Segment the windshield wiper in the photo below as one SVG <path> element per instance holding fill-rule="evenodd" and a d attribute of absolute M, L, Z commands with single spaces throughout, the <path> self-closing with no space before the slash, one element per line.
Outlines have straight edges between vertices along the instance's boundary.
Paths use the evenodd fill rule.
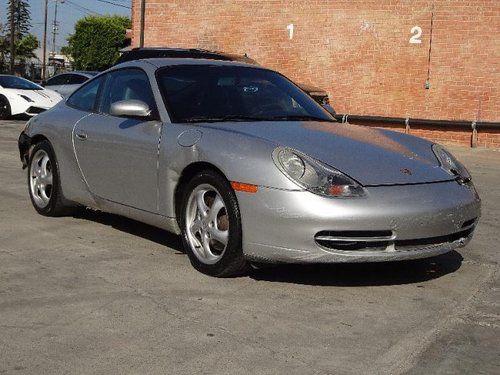
<path fill-rule="evenodd" d="M 315 121 L 332 122 L 336 122 L 335 118 L 329 119 L 323 118 L 307 115 L 286 115 L 280 116 L 262 117 L 258 117 L 242 115 L 226 115 L 228 116 L 210 117 L 209 116 L 203 117 L 195 117 L 184 120 L 184 122 L 191 123 L 216 122 L 220 122 L 237 121 L 241 122 L 268 121 Z"/>
<path fill-rule="evenodd" d="M 186 119 L 185 122 L 190 123 L 216 122 L 239 121 L 265 121 L 266 119 L 258 117 L 247 116 L 241 115 L 226 115 L 228 116 L 210 117 L 209 116 L 203 117 L 195 117 Z"/>
<path fill-rule="evenodd" d="M 282 116 L 274 116 L 266 118 L 266 120 L 273 121 L 315 121 L 332 122 L 336 122 L 336 120 L 332 118 L 332 119 L 316 117 L 317 116 L 305 115 L 286 115 Z"/>

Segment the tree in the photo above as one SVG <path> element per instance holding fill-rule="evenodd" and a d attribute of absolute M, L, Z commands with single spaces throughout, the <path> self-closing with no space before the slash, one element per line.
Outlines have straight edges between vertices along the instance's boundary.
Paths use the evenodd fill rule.
<path fill-rule="evenodd" d="M 7 56 L 10 61 L 25 63 L 28 59 L 37 57 L 34 52 L 38 46 L 38 41 L 36 37 L 29 33 L 31 26 L 31 21 L 30 6 L 27 0 L 9 0 L 7 6 L 7 25 L 0 25 L 0 70 L 5 71 Z M 14 37 L 14 56 L 11 56 L 10 43 L 10 36 L 12 33 Z"/>
<path fill-rule="evenodd" d="M 8 7 L 7 18 L 9 26 L 12 19 L 13 20 L 14 28 L 14 32 L 15 40 L 19 40 L 28 35 L 31 28 L 31 19 L 30 6 L 27 0 L 8 0 Z M 11 3 L 15 3 L 12 9 L 11 7 Z M 14 9 L 13 13 L 9 10 Z M 10 38 L 10 30 L 8 36 Z"/>
<path fill-rule="evenodd" d="M 20 39 L 16 40 L 15 46 L 16 52 L 16 58 L 22 62 L 24 62 L 31 58 L 37 58 L 34 52 L 38 47 L 38 40 L 33 34 L 29 34 L 24 36 Z"/>
<path fill-rule="evenodd" d="M 6 27 L 2 24 L 0 24 L 0 72 L 3 72 L 7 70 L 6 56 L 8 56 L 10 52 L 9 43 L 9 41 L 7 37 L 7 32 Z"/>
<path fill-rule="evenodd" d="M 75 26 L 75 32 L 68 39 L 68 47 L 66 50 L 71 56 L 74 61 L 74 67 L 79 70 L 105 70 L 115 62 L 119 56 L 119 50 L 125 46 L 126 36 L 126 29 L 131 27 L 130 19 L 126 17 L 113 15 L 115 16 L 89 16 L 79 20 Z"/>

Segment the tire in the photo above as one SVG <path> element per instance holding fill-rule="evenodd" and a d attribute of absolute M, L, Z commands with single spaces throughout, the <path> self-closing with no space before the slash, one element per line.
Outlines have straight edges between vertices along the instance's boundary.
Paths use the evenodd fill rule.
<path fill-rule="evenodd" d="M 10 104 L 8 100 L 5 96 L 1 95 L 0 96 L 0 119 L 8 119 L 12 116 L 11 112 L 11 108 Z"/>
<path fill-rule="evenodd" d="M 51 143 L 45 140 L 34 145 L 30 151 L 27 172 L 28 188 L 31 201 L 36 211 L 43 216 L 61 216 L 66 215 L 72 212 L 72 208 L 64 205 L 59 176 L 58 164 Z"/>
<path fill-rule="evenodd" d="M 191 263 L 195 269 L 210 276 L 221 277 L 237 276 L 246 273 L 249 269 L 249 264 L 244 257 L 242 247 L 242 235 L 240 211 L 235 194 L 227 180 L 219 174 L 211 170 L 205 170 L 194 176 L 185 186 L 182 201 L 180 221 L 183 243 Z"/>

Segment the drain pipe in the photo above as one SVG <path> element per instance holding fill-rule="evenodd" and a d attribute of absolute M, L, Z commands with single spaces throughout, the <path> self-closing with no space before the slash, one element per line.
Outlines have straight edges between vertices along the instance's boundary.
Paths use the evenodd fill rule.
<path fill-rule="evenodd" d="M 141 0 L 140 17 L 140 39 L 139 46 L 140 48 L 144 47 L 144 42 L 145 22 L 145 14 L 146 0 Z"/>

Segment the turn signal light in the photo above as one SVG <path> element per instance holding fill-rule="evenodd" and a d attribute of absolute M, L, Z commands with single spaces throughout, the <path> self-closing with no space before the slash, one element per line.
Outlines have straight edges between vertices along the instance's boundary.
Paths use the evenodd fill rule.
<path fill-rule="evenodd" d="M 256 193 L 258 190 L 258 186 L 256 185 L 233 181 L 231 182 L 231 186 L 235 191 L 239 191 L 251 193 Z"/>

